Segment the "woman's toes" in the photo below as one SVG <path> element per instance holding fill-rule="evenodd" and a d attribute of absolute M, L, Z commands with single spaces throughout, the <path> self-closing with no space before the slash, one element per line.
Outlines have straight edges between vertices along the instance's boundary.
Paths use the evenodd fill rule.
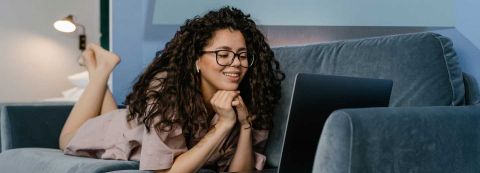
<path fill-rule="evenodd" d="M 95 69 L 96 67 L 96 62 L 95 57 L 93 51 L 86 49 L 88 50 L 85 50 L 82 54 L 82 58 L 84 66 L 90 71 L 91 70 Z"/>
<path fill-rule="evenodd" d="M 90 44 L 87 49 L 88 50 L 90 50 L 94 52 L 96 59 L 97 66 L 107 67 L 109 70 L 110 68 L 112 69 L 121 61 L 119 56 L 102 48 L 102 47 L 96 44 Z"/>
<path fill-rule="evenodd" d="M 84 66 L 84 64 L 83 57 L 79 57 L 81 58 L 77 58 L 79 59 L 77 60 L 80 66 Z"/>

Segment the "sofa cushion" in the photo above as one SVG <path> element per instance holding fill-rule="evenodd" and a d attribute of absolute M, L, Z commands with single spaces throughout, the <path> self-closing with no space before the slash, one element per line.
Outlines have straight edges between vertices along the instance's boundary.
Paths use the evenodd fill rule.
<path fill-rule="evenodd" d="M 119 172 L 140 173 L 153 173 L 153 171 L 145 171 L 139 170 L 139 162 L 134 161 L 112 160 L 107 160 L 64 155 L 62 151 L 58 149 L 38 148 L 21 148 L 19 149 L 12 149 L 4 151 L 0 154 L 0 164 L 1 172 L 24 172 L 47 173 L 59 172 L 66 173 L 82 173 L 86 172 L 91 173 L 110 172 L 121 173 Z M 208 169 L 200 169 L 198 173 L 211 173 L 216 171 Z"/>
<path fill-rule="evenodd" d="M 463 105 L 465 92 L 462 75 L 455 51 L 452 46 L 452 42 L 449 38 L 433 33 L 416 33 L 353 40 L 294 46 L 289 46 L 273 48 L 276 58 L 281 63 L 281 68 L 286 75 L 286 79 L 282 83 L 282 98 L 274 114 L 274 129 L 270 132 L 265 152 L 267 159 L 266 166 L 278 167 L 279 160 L 285 127 L 295 76 L 299 72 L 332 75 L 386 79 L 394 80 L 390 102 L 391 107 L 407 107 Z"/>
<path fill-rule="evenodd" d="M 55 172 L 74 173 L 87 172 L 92 173 L 113 171 L 120 170 L 139 170 L 139 163 L 134 161 L 108 160 L 97 159 L 64 155 L 62 151 L 58 149 L 36 148 L 22 148 L 20 149 L 14 149 L 3 151 L 0 155 L 0 168 L 2 168 L 2 172 L 25 172 L 48 173 Z"/>

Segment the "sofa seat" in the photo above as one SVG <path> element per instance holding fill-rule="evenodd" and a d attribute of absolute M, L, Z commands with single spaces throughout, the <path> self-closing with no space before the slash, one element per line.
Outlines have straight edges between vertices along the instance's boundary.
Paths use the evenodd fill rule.
<path fill-rule="evenodd" d="M 139 170 L 139 163 L 135 161 L 106 160 L 64 155 L 62 151 L 58 149 L 40 148 L 19 148 L 5 151 L 0 155 L 0 166 L 3 172 L 56 172 L 73 173 L 88 172 L 92 173 L 107 172 L 119 170 Z M 153 172 L 151 171 L 138 171 L 141 172 Z"/>
<path fill-rule="evenodd" d="M 12 149 L 5 151 L 0 154 L 0 164 L 1 172 L 18 172 L 16 173 L 24 172 L 47 173 L 86 173 L 84 172 L 93 173 L 119 173 L 123 172 L 136 173 L 153 173 L 153 171 L 143 171 L 139 170 L 139 162 L 134 161 L 112 160 L 95 159 L 91 158 L 64 155 L 62 151 L 58 149 L 42 148 L 18 148 L 16 149 Z M 214 173 L 215 171 L 207 169 L 200 169 L 198 173 Z"/>

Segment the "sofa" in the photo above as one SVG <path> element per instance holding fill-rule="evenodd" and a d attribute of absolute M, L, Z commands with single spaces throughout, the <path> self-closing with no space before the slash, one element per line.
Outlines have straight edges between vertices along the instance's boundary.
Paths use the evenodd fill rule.
<path fill-rule="evenodd" d="M 480 99 L 478 85 L 474 77 L 460 69 L 452 41 L 448 38 L 434 33 L 424 32 L 371 38 L 272 48 L 286 77 L 282 84 L 282 97 L 274 115 L 274 127 L 270 132 L 264 153 L 267 158 L 265 169 L 278 168 L 295 76 L 299 72 L 346 76 L 389 79 L 394 81 L 389 107 L 375 108 L 341 109 L 332 112 L 323 127 L 311 127 L 311 130 L 322 130 L 322 134 L 315 154 L 313 172 L 341 173 L 346 172 L 478 172 L 480 168 Z M 134 161 L 104 160 L 64 155 L 58 148 L 58 137 L 73 105 L 34 106 L 30 105 L 5 105 L 1 113 L 1 136 L 0 172 L 150 172 L 138 170 L 140 164 Z M 216 172 L 213 170 L 203 169 L 199 172 Z"/>

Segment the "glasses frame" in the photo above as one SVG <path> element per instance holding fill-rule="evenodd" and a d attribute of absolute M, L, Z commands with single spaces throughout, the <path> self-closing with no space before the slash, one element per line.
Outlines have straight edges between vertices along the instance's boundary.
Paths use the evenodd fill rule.
<path fill-rule="evenodd" d="M 255 58 L 254 54 L 248 53 L 249 52 L 244 52 L 238 53 L 238 54 L 232 51 L 228 50 L 218 50 L 216 51 L 201 51 L 201 53 L 215 53 L 216 57 L 216 61 L 218 65 L 225 66 L 230 66 L 234 61 L 237 56 L 238 56 L 239 61 L 240 59 L 240 54 L 245 53 L 250 54 L 252 56 L 252 60 L 251 64 L 248 64 L 250 65 L 246 67 L 241 65 L 241 62 L 240 65 L 241 67 L 248 68 L 252 66 L 254 62 Z M 234 54 L 234 57 L 233 57 L 231 62 L 227 65 L 223 65 L 218 62 L 218 52 L 220 52 L 221 51 L 226 51 L 230 52 Z"/>

